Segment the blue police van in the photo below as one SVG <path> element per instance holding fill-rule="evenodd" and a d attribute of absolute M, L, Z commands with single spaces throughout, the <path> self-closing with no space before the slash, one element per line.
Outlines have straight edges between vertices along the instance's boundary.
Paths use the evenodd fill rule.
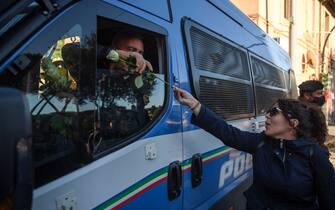
<path fill-rule="evenodd" d="M 22 0 L 3 2 L 0 7 L 0 111 L 1 115 L 0 136 L 1 187 L 0 198 L 2 207 L 9 209 L 59 210 L 110 209 L 174 209 L 246 209 L 243 193 L 252 183 L 252 155 L 225 146 L 220 140 L 190 123 L 191 111 L 176 100 L 171 87 L 175 85 L 192 93 L 204 104 L 238 128 L 253 132 L 260 132 L 264 129 L 265 111 L 277 98 L 296 97 L 295 79 L 287 53 L 228 0 L 58 0 Z M 123 71 L 116 71 L 100 63 L 99 47 L 108 48 L 119 31 L 131 31 L 141 35 L 144 49 L 143 56 L 153 66 L 153 71 L 144 75 Z"/>

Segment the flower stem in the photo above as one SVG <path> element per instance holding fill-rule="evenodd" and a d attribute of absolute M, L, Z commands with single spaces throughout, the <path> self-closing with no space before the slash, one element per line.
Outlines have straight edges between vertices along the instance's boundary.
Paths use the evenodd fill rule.
<path fill-rule="evenodd" d="M 131 62 L 130 62 L 127 60 L 120 58 L 119 59 L 120 61 L 128 65 L 129 66 L 136 68 L 137 66 L 137 65 Z M 155 74 L 148 72 L 148 74 L 152 75 L 157 79 L 161 81 L 170 87 L 172 87 L 172 85 L 164 80 L 156 76 Z"/>
<path fill-rule="evenodd" d="M 129 66 L 133 67 L 134 68 L 138 67 L 137 66 L 137 65 L 133 63 L 128 61 L 129 60 L 125 60 L 121 58 L 119 58 L 120 61 L 128 65 Z"/>
<path fill-rule="evenodd" d="M 171 84 L 160 78 L 155 75 L 156 74 L 150 73 L 152 75 L 157 79 L 161 81 L 170 87 L 172 87 Z"/>

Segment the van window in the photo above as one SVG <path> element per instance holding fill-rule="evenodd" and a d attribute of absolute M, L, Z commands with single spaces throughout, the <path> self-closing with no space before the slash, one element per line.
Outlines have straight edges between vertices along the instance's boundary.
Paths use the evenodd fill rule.
<path fill-rule="evenodd" d="M 254 113 L 254 98 L 252 85 L 246 51 L 222 37 L 197 24 L 190 20 L 184 19 L 185 35 L 191 70 L 191 74 L 195 92 L 200 101 L 205 104 L 215 112 L 226 119 L 235 119 L 245 117 L 251 117 Z"/>
<path fill-rule="evenodd" d="M 287 95 L 285 91 L 268 88 L 259 86 L 256 85 L 256 92 L 257 110 L 257 114 L 260 115 L 265 115 L 267 110 L 271 107 L 276 100 L 282 98 L 286 98 Z"/>
<path fill-rule="evenodd" d="M 254 80 L 255 84 L 257 108 L 257 115 L 264 115 L 269 108 L 277 99 L 282 98 L 287 98 L 287 92 L 285 83 L 285 79 L 284 72 L 281 70 L 251 55 L 251 60 Z"/>
<path fill-rule="evenodd" d="M 17 88 L 26 93 L 30 108 L 32 117 L 33 139 L 32 150 L 33 148 L 33 164 L 35 171 L 35 187 L 40 186 L 85 165 L 90 158 L 87 149 L 87 138 L 93 130 L 95 122 L 94 115 L 96 108 L 94 101 L 95 93 L 94 81 L 90 79 L 95 77 L 95 35 L 87 32 L 87 28 L 91 27 L 89 20 L 84 24 L 70 24 L 62 25 L 63 28 L 68 28 L 66 32 L 55 38 L 47 31 L 32 42 L 20 56 L 14 60 L 6 70 L 0 74 L 0 85 L 13 87 Z"/>
<path fill-rule="evenodd" d="M 251 60 L 252 64 L 253 74 L 255 83 L 283 89 L 285 89 L 285 80 L 283 71 L 276 68 L 254 57 L 253 56 Z"/>
<path fill-rule="evenodd" d="M 148 68 L 141 74 L 132 72 L 126 68 L 108 63 L 100 62 L 100 56 L 98 53 L 98 65 L 96 81 L 97 89 L 97 111 L 98 125 L 93 142 L 95 142 L 94 153 L 99 153 L 108 151 L 118 145 L 126 143 L 136 135 L 142 132 L 155 121 L 163 109 L 165 96 L 165 82 L 166 78 L 164 44 L 164 37 L 154 33 L 104 18 L 98 16 L 98 45 L 102 52 L 113 49 L 121 50 L 129 52 L 139 50 L 134 48 L 139 48 L 132 45 L 132 42 L 140 42 L 144 50 L 136 51 L 143 54 L 143 58 L 152 64 L 152 71 Z"/>
<path fill-rule="evenodd" d="M 193 56 L 193 60 L 196 67 L 200 70 L 208 71 L 237 78 L 246 80 L 250 80 L 250 77 L 248 68 L 248 64 L 245 52 L 241 51 L 229 44 L 194 27 L 191 27 L 190 32 L 192 44 Z"/>
<path fill-rule="evenodd" d="M 213 109 L 217 113 L 222 116 L 228 119 L 236 118 L 246 116 L 248 116 L 248 113 L 252 113 L 253 111 L 253 94 L 252 90 L 250 86 L 245 84 L 231 81 L 218 79 L 202 76 L 200 76 L 200 80 L 199 84 L 200 90 L 200 100 L 204 101 L 206 105 Z"/>
<path fill-rule="evenodd" d="M 0 86 L 13 87 L 23 91 L 27 96 L 31 111 L 33 127 L 33 141 L 32 145 L 35 176 L 34 185 L 38 187 L 80 168 L 92 161 L 126 145 L 134 141 L 150 127 L 159 117 L 163 109 L 166 93 L 166 60 L 164 36 L 125 24 L 98 17 L 91 11 L 93 1 L 85 1 L 76 6 L 71 12 L 64 15 L 41 32 L 7 67 L 0 75 Z M 111 43 L 117 32 L 126 30 L 135 31 L 143 37 L 144 48 L 143 57 L 152 63 L 153 71 L 141 75 L 103 65 L 100 61 L 98 48 L 111 47 Z M 74 20 L 73 15 L 81 17 Z"/>

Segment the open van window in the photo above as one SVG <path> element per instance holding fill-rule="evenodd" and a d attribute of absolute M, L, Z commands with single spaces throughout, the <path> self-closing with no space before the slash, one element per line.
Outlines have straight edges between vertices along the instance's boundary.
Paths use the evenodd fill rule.
<path fill-rule="evenodd" d="M 134 71 L 129 66 L 125 68 L 121 65 L 113 65 L 113 63 L 103 62 L 105 60 L 105 53 L 98 54 L 98 63 L 96 83 L 97 87 L 97 122 L 96 143 L 93 153 L 97 153 L 102 152 L 124 142 L 128 139 L 141 132 L 154 121 L 163 109 L 165 94 L 165 76 L 163 68 L 164 64 L 163 40 L 161 36 L 153 33 L 103 18 L 98 17 L 98 31 L 97 38 L 99 47 L 104 52 L 112 50 L 122 50 L 128 52 L 136 52 L 143 54 L 143 58 L 150 63 L 142 74 Z M 152 70 L 149 69 L 151 63 Z"/>

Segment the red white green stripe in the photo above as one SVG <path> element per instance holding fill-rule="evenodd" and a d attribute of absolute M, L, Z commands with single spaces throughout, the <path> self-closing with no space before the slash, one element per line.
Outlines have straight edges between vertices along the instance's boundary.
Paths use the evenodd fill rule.
<path fill-rule="evenodd" d="M 131 186 L 122 192 L 116 195 L 102 204 L 93 209 L 95 210 L 118 209 L 130 202 L 152 188 L 166 181 L 167 179 L 167 173 L 168 167 L 164 167 L 148 176 L 135 184 Z M 203 164 L 208 162 L 216 159 L 230 152 L 232 149 L 228 147 L 224 146 L 224 147 L 219 148 L 206 153 L 202 154 L 203 160 Z M 182 168 L 183 172 L 190 170 L 191 166 L 191 158 L 182 162 Z"/>

